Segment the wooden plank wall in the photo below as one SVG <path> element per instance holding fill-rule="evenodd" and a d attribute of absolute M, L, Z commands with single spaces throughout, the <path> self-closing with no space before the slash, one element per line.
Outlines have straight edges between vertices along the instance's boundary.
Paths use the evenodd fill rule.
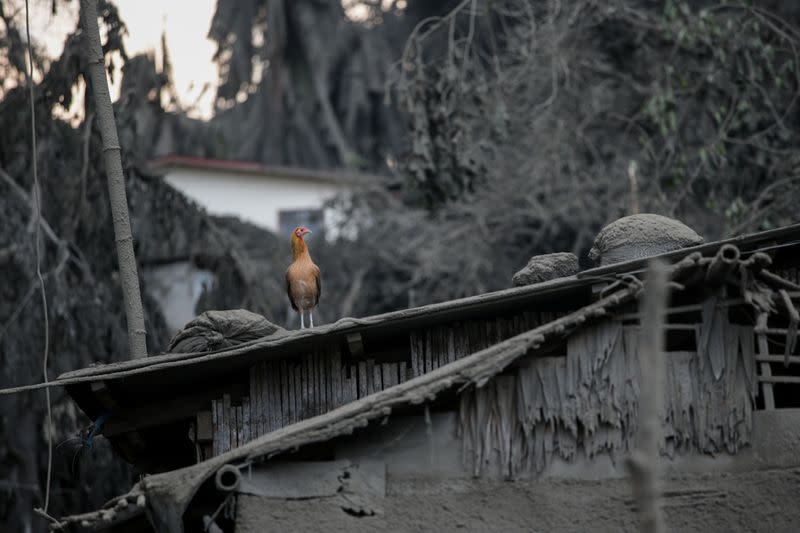
<path fill-rule="evenodd" d="M 408 360 L 383 362 L 374 358 L 353 359 L 341 352 L 338 346 L 306 354 L 297 359 L 269 361 L 255 366 L 250 371 L 249 396 L 238 401 L 226 396 L 212 402 L 213 454 L 217 455 L 240 445 L 254 438 L 291 424 L 329 411 L 335 408 L 429 372 L 439 367 L 557 318 L 561 314 L 549 312 L 525 312 L 509 318 L 466 321 L 414 331 L 409 335 Z"/>

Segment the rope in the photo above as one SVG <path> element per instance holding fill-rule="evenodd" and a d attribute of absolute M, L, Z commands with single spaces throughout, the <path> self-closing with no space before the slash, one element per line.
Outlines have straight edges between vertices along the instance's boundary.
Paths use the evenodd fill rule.
<path fill-rule="evenodd" d="M 41 194 L 37 166 L 37 150 L 35 124 L 35 108 L 33 74 L 33 64 L 32 45 L 30 33 L 29 0 L 25 0 L 25 7 L 28 60 L 28 83 L 30 99 L 31 122 L 32 161 L 34 184 L 35 230 L 36 273 L 40 283 L 44 322 L 44 335 L 43 366 L 44 383 L 48 384 L 49 330 L 48 308 L 46 290 L 43 276 L 41 270 Z M 46 386 L 45 390 L 47 409 L 47 418 L 48 456 L 44 506 L 44 514 L 48 509 L 49 505 L 52 470 L 53 449 L 52 428 L 52 415 L 50 391 Z"/>

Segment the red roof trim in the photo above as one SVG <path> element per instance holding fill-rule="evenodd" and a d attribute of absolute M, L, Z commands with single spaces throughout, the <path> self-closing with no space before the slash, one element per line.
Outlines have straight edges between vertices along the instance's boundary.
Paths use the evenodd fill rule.
<path fill-rule="evenodd" d="M 371 179 L 377 179 L 377 177 L 342 169 L 328 170 L 312 169 L 308 168 L 265 165 L 251 161 L 213 159 L 192 156 L 176 155 L 166 155 L 154 159 L 149 162 L 150 168 L 159 174 L 170 168 L 187 168 L 207 170 L 216 170 L 252 174 L 267 177 L 289 177 L 301 179 L 309 179 L 339 183 L 353 183 Z"/>

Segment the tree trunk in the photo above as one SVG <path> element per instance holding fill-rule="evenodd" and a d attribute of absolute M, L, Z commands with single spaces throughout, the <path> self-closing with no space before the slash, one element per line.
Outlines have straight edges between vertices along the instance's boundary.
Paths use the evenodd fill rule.
<path fill-rule="evenodd" d="M 102 138 L 111 207 L 119 267 L 128 332 L 128 342 L 131 357 L 135 358 L 147 356 L 145 325 L 138 276 L 129 217 L 127 199 L 117 131 L 107 82 L 98 24 L 96 0 L 81 0 L 80 15 L 82 28 L 85 40 L 89 74 L 95 99 L 97 120 Z"/>

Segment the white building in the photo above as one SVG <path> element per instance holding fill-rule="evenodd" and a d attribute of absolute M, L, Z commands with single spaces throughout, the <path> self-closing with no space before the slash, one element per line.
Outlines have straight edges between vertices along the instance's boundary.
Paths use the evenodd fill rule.
<path fill-rule="evenodd" d="M 150 166 L 153 173 L 163 176 L 168 183 L 205 208 L 211 215 L 234 216 L 282 235 L 288 235 L 293 228 L 302 224 L 313 230 L 325 227 L 330 230 L 334 214 L 329 210 L 323 210 L 323 204 L 328 200 L 345 191 L 353 184 L 364 179 L 361 175 L 345 171 L 329 171 L 264 165 L 254 162 L 232 161 L 173 155 L 153 159 Z"/>
<path fill-rule="evenodd" d="M 305 225 L 318 234 L 331 239 L 335 234 L 337 212 L 324 206 L 326 201 L 346 192 L 353 184 L 369 180 L 367 176 L 342 170 L 330 171 L 270 166 L 252 162 L 218 160 L 186 156 L 170 155 L 150 161 L 149 170 L 163 179 L 213 215 L 234 216 L 288 238 L 291 231 L 296 226 Z M 167 261 L 154 265 L 145 265 L 143 272 L 149 292 L 159 304 L 172 333 L 176 332 L 195 316 L 195 306 L 205 287 L 215 284 L 213 273 L 198 268 L 186 258 L 177 258 L 172 262 Z"/>

